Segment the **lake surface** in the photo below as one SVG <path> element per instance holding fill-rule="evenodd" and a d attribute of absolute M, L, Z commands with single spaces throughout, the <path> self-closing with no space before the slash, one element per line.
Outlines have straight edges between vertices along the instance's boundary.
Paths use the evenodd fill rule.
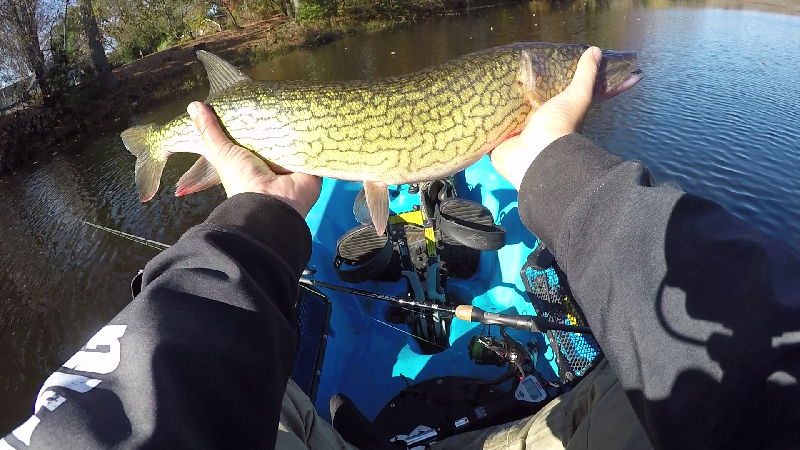
<path fill-rule="evenodd" d="M 586 4 L 565 2 L 557 6 L 535 3 L 488 9 L 398 26 L 388 31 L 347 38 L 330 45 L 288 53 L 245 71 L 255 78 L 337 80 L 369 78 L 403 74 L 477 50 L 517 41 L 590 43 L 609 49 L 639 51 L 639 67 L 647 74 L 643 82 L 628 92 L 593 108 L 586 123 L 586 134 L 618 156 L 644 161 L 658 181 L 675 181 L 687 191 L 711 198 L 800 253 L 800 57 L 800 16 L 752 10 L 750 6 L 724 2 L 611 1 Z M 0 437 L 30 416 L 35 397 L 43 380 L 130 301 L 129 281 L 157 251 L 82 225 L 83 220 L 171 244 L 188 228 L 203 221 L 224 196 L 221 187 L 183 198 L 174 198 L 174 183 L 193 162 L 192 156 L 176 155 L 166 167 L 160 190 L 149 204 L 139 203 L 133 183 L 133 158 L 124 148 L 116 133 L 88 139 L 79 153 L 64 154 L 58 147 L 36 164 L 0 180 L 0 240 Z M 183 112 L 188 101 L 205 99 L 207 91 L 201 90 L 135 118 L 136 123 L 164 122 Z"/>

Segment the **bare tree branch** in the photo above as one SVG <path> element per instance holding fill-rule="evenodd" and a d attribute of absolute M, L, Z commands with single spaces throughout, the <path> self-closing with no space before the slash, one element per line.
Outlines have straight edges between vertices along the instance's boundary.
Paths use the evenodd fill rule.
<path fill-rule="evenodd" d="M 21 79 L 32 73 L 44 96 L 49 95 L 46 80 L 47 73 L 44 54 L 39 36 L 47 34 L 55 16 L 49 8 L 50 4 L 40 4 L 40 0 L 0 0 L 0 60 L 17 78 Z"/>

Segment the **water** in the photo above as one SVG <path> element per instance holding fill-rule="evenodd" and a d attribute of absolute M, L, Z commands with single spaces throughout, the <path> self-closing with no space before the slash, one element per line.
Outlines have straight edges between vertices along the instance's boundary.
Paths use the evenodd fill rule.
<path fill-rule="evenodd" d="M 632 90 L 591 110 L 585 133 L 617 155 L 643 161 L 660 181 L 675 181 L 687 191 L 709 197 L 800 253 L 800 111 L 797 49 L 800 44 L 800 17 L 747 10 L 745 6 L 714 1 L 714 9 L 699 3 L 661 1 L 639 2 L 611 0 L 598 9 L 565 3 L 560 9 L 539 3 L 491 9 L 400 26 L 390 31 L 345 39 L 328 46 L 294 52 L 245 71 L 260 79 L 356 79 L 402 74 L 476 50 L 516 41 L 588 42 L 608 48 L 639 51 L 639 62 L 646 79 Z M 177 154 L 168 164 L 163 177 L 164 185 L 149 204 L 139 203 L 133 185 L 133 160 L 114 133 L 89 140 L 79 154 L 66 154 L 55 148 L 35 165 L 0 179 L 0 209 L 5 213 L 0 228 L 0 396 L 0 436 L 28 417 L 41 382 L 130 301 L 129 280 L 155 254 L 154 250 L 81 225 L 85 220 L 167 243 L 175 242 L 184 230 L 202 221 L 224 197 L 220 188 L 182 198 L 174 198 L 172 185 L 192 163 L 192 157 Z M 205 89 L 136 118 L 137 122 L 165 122 L 180 113 L 191 99 L 204 99 Z"/>

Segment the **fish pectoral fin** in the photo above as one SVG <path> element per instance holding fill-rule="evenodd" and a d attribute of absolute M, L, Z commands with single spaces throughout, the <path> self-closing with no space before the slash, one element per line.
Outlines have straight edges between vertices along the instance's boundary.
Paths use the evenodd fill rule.
<path fill-rule="evenodd" d="M 148 202 L 158 190 L 162 173 L 170 153 L 159 154 L 160 148 L 153 148 L 155 143 L 151 136 L 158 127 L 154 124 L 148 124 L 129 128 L 124 131 L 120 135 L 126 148 L 136 157 L 135 170 L 135 182 L 141 202 Z"/>
<path fill-rule="evenodd" d="M 206 69 L 210 85 L 209 98 L 218 92 L 234 84 L 244 81 L 251 81 L 252 79 L 235 66 L 214 54 L 203 50 L 198 50 L 196 54 Z"/>
<path fill-rule="evenodd" d="M 539 108 L 546 101 L 537 90 L 536 81 L 536 74 L 531 56 L 527 51 L 523 50 L 520 57 L 520 69 L 518 77 L 518 80 L 521 86 L 525 100 L 534 110 Z"/>
<path fill-rule="evenodd" d="M 205 157 L 201 156 L 195 163 L 179 180 L 176 187 L 176 197 L 178 197 L 198 192 L 214 186 L 221 183 L 219 175 L 214 167 Z"/>
<path fill-rule="evenodd" d="M 383 235 L 387 227 L 389 212 L 389 198 L 388 187 L 385 183 L 365 181 L 363 189 L 357 195 L 353 210 L 354 214 L 359 222 L 366 224 L 371 222 L 375 227 L 378 235 Z M 365 219 L 368 213 L 370 220 Z"/>

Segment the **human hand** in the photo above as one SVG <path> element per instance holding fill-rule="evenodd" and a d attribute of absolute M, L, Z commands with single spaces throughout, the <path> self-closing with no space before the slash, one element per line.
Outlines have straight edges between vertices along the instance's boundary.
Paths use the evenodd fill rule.
<path fill-rule="evenodd" d="M 534 160 L 549 144 L 566 135 L 582 131 L 585 117 L 592 100 L 599 62 L 602 58 L 601 50 L 596 47 L 589 47 L 581 57 L 571 84 L 561 93 L 546 102 L 529 116 L 528 120 L 520 134 L 504 141 L 491 152 L 491 161 L 497 172 L 509 181 L 518 190 L 525 174 Z"/>
<path fill-rule="evenodd" d="M 217 171 L 228 197 L 241 193 L 250 192 L 271 195 L 287 203 L 305 217 L 319 198 L 321 190 L 321 178 L 314 176 L 295 172 L 277 173 L 263 160 L 250 151 L 233 143 L 222 130 L 218 118 L 208 106 L 199 102 L 192 102 L 186 110 L 194 122 L 209 152 L 205 156 Z"/>

